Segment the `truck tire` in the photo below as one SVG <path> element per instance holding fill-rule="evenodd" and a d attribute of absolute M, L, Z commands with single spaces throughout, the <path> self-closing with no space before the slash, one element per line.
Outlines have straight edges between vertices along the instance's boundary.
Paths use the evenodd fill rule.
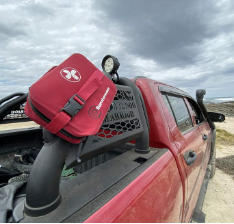
<path fill-rule="evenodd" d="M 216 147 L 214 147 L 214 148 L 211 159 L 210 160 L 209 164 L 211 167 L 210 179 L 211 178 L 213 178 L 215 174 L 216 164 Z"/>

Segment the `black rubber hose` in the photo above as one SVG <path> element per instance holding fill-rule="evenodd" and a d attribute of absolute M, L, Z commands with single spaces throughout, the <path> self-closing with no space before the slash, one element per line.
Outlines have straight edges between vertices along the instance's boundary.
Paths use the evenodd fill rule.
<path fill-rule="evenodd" d="M 214 130 L 215 128 L 215 124 L 211 121 L 209 120 L 208 113 L 204 104 L 203 100 L 205 93 L 206 95 L 206 90 L 202 89 L 200 89 L 196 91 L 196 96 L 197 102 L 201 109 L 204 115 L 208 122 L 211 129 Z"/>
<path fill-rule="evenodd" d="M 20 105 L 25 102 L 26 102 L 26 101 L 28 94 L 29 93 L 24 94 L 15 99 L 11 100 L 11 101 L 4 104 L 0 109 L 0 121 L 14 108 Z M 2 103 L 16 96 L 17 95 L 13 94 L 9 96 L 2 99 L 1 101 Z"/>
<path fill-rule="evenodd" d="M 137 139 L 136 140 L 136 147 L 135 151 L 138 153 L 143 154 L 149 153 L 150 152 L 149 143 L 149 128 L 147 125 L 147 120 L 145 116 L 147 116 L 147 114 L 145 115 L 143 107 L 144 106 L 143 103 L 145 103 L 141 101 L 138 87 L 130 80 L 126 78 L 119 78 L 119 80 L 117 84 L 128 86 L 132 88 L 134 93 L 135 98 L 139 112 L 143 128 L 143 135 Z"/>
<path fill-rule="evenodd" d="M 29 216 L 35 217 L 40 216 L 47 214 L 57 208 L 61 201 L 61 196 L 59 190 L 60 181 L 62 170 L 64 165 L 65 157 L 69 148 L 72 144 L 64 140 L 44 129 L 43 128 L 44 145 L 39 154 L 36 160 L 30 173 L 30 176 L 27 185 L 26 194 L 25 213 Z"/>

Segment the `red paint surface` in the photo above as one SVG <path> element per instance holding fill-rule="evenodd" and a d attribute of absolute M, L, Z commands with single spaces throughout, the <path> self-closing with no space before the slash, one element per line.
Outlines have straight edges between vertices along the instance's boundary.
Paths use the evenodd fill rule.
<path fill-rule="evenodd" d="M 188 222 L 192 215 L 198 196 L 208 162 L 210 153 L 210 146 L 211 132 L 207 122 L 197 127 L 192 131 L 183 136 L 179 130 L 174 120 L 166 106 L 158 89 L 158 86 L 163 84 L 153 80 L 147 79 L 137 79 L 136 84 L 142 92 L 150 124 L 150 146 L 157 148 L 168 148 L 170 151 L 165 154 L 157 161 L 138 177 L 122 191 L 89 218 L 85 222 Z M 193 149 L 197 154 L 197 160 L 192 166 L 188 167 L 184 160 L 183 155 L 188 149 Z M 206 133 L 209 137 L 205 143 L 202 139 L 202 133 Z M 192 109 L 187 105 L 191 115 L 192 117 Z M 195 119 L 191 119 L 195 122 Z"/>
<path fill-rule="evenodd" d="M 183 197 L 181 180 L 176 165 L 175 161 L 171 153 L 169 151 L 164 155 L 122 191 L 104 206 L 84 222 L 161 222 L 181 222 L 182 204 L 183 204 L 182 199 Z"/>

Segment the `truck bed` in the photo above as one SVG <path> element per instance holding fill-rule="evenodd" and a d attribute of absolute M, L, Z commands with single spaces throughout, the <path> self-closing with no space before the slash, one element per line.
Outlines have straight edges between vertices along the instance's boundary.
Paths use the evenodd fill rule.
<path fill-rule="evenodd" d="M 74 178 L 60 183 L 60 190 L 62 197 L 62 202 L 56 210 L 55 212 L 47 214 L 46 216 L 36 217 L 36 218 L 25 216 L 24 222 L 48 222 L 49 219 L 52 222 L 83 222 L 111 199 L 124 189 L 127 186 L 136 178 L 168 151 L 168 149 L 161 149 L 151 148 L 150 154 L 140 155 L 134 152 L 134 144 L 130 144 L 133 148 L 129 151 L 129 145 L 126 143 L 127 150 L 126 152 L 95 167 L 81 174 L 79 174 Z M 17 211 L 17 217 L 21 217 L 22 211 L 24 200 L 17 206 L 16 213 Z M 124 145 L 118 149 L 123 150 Z"/>
<path fill-rule="evenodd" d="M 14 214 L 15 221 L 30 222 L 83 222 L 95 215 L 111 201 L 118 198 L 131 185 L 134 183 L 136 184 L 130 188 L 137 190 L 129 197 L 151 197 L 150 193 L 154 184 L 147 182 L 152 181 L 157 185 L 158 192 L 153 194 L 162 202 L 153 205 L 151 209 L 156 209 L 166 208 L 165 212 L 168 214 L 173 210 L 178 212 L 182 202 L 182 186 L 181 181 L 174 157 L 168 149 L 162 148 L 150 148 L 150 153 L 146 154 L 139 154 L 135 152 L 135 144 L 127 143 L 95 157 L 85 162 L 78 165 L 74 168 L 77 173 L 75 178 L 65 180 L 61 179 L 60 186 L 60 191 L 62 198 L 62 202 L 56 210 L 44 216 L 36 217 L 30 217 L 23 214 L 25 200 L 25 196 L 17 200 L 22 200 L 16 207 Z M 40 148 L 43 143 L 42 136 L 42 132 L 41 128 L 35 127 L 23 129 L 2 131 L 0 132 L 1 146 L 1 159 L 0 163 L 5 162 L 4 166 L 10 168 L 14 154 L 17 150 L 16 146 L 20 146 L 24 149 L 29 149 L 32 147 L 36 147 Z M 162 193 L 165 184 L 169 184 L 173 187 L 166 195 Z M 165 217 L 154 217 L 152 214 L 149 221 L 165 219 Z M 169 201 L 173 202 L 169 206 L 161 204 Z M 125 195 L 125 206 L 129 199 Z M 146 215 L 138 214 L 144 219 L 148 216 Z M 109 223 L 108 216 L 106 221 L 103 217 L 100 219 Z M 145 195 L 140 191 L 145 188 Z M 140 198 L 138 203 L 142 203 L 143 198 Z M 177 216 L 178 222 L 181 221 L 181 217 Z M 141 181 L 141 187 L 137 182 Z M 172 221 L 168 215 L 168 221 Z M 30 134 L 31 138 L 26 139 Z M 122 220 L 126 221 L 123 215 Z M 139 217 L 135 216 L 134 217 L 139 220 Z M 179 197 L 174 198 L 175 194 Z M 22 190 L 18 193 L 22 194 Z M 26 193 L 24 188 L 23 193 Z"/>

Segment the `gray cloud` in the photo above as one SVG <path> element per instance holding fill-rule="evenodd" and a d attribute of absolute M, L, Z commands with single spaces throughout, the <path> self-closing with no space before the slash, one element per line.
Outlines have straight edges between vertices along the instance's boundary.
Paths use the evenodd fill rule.
<path fill-rule="evenodd" d="M 22 35 L 24 36 L 28 34 L 24 31 L 23 24 L 19 22 L 7 23 L 3 23 L 1 20 L 0 25 L 0 36 L 1 40 L 4 40 L 4 38 L 14 37 L 18 36 L 22 36 Z"/>
<path fill-rule="evenodd" d="M 143 1 L 128 0 L 123 3 L 119 1 L 114 1 L 110 3 L 109 1 L 96 1 L 95 7 L 101 9 L 106 13 L 109 20 L 118 23 L 118 28 L 122 30 L 122 35 L 128 39 L 125 46 L 128 51 L 139 56 L 155 60 L 163 66 L 169 67 L 174 66 L 184 66 L 189 64 L 193 64 L 196 60 L 196 56 L 202 52 L 202 50 L 199 45 L 201 43 L 206 39 L 216 35 L 220 30 L 210 27 L 210 22 L 219 10 L 212 1 L 189 1 L 185 0 L 179 1 L 168 0 L 162 1 L 147 0 Z M 105 26 L 105 20 L 102 25 Z"/>
<path fill-rule="evenodd" d="M 115 1 L 102 0 L 58 1 L 17 1 L 11 0 L 0 4 L 0 98 L 17 91 L 27 91 L 29 86 L 53 66 L 59 64 L 75 52 L 82 53 L 99 68 L 103 57 L 107 54 L 114 54 L 119 60 L 121 65 L 119 71 L 120 76 L 132 78 L 143 75 L 172 85 L 183 89 L 193 95 L 198 87 L 207 89 L 207 97 L 218 96 L 233 96 L 234 72 L 234 15 L 234 4 L 232 0 L 227 1 L 157 0 L 137 0 Z"/>
<path fill-rule="evenodd" d="M 33 1 L 31 2 L 30 2 L 26 5 L 25 5 L 21 8 L 24 8 L 26 12 L 27 11 L 34 14 L 42 16 L 53 16 L 54 14 L 53 12 L 53 8 L 47 6 L 47 5 L 40 2 Z"/>

